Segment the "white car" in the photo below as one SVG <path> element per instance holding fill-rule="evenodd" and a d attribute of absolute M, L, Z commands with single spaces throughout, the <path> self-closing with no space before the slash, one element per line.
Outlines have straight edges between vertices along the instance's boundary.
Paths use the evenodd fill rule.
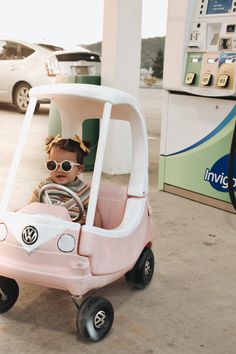
<path fill-rule="evenodd" d="M 29 91 L 31 87 L 54 83 L 56 75 L 66 75 L 70 76 L 81 75 L 100 75 L 100 71 L 101 63 L 99 55 L 91 52 L 81 47 L 76 46 L 71 50 L 54 45 L 41 43 L 33 44 L 22 41 L 11 40 L 0 38 L 0 102 L 10 103 L 14 105 L 18 112 L 25 113 L 27 109 L 29 100 Z M 36 109 L 40 108 L 38 102 Z"/>

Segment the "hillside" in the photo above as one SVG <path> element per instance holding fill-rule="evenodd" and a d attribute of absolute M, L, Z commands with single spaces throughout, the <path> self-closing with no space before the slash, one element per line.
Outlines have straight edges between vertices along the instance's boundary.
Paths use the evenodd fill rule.
<path fill-rule="evenodd" d="M 156 57 L 157 56 L 157 52 L 161 50 L 163 53 L 164 49 L 165 37 L 155 37 L 151 38 L 148 38 L 142 39 L 141 52 L 141 68 L 147 68 L 152 67 L 153 63 L 153 61 Z M 100 54 L 101 54 L 101 46 L 102 42 L 96 42 L 98 43 L 89 44 L 91 45 L 82 44 L 82 46 L 92 51 L 94 51 Z"/>

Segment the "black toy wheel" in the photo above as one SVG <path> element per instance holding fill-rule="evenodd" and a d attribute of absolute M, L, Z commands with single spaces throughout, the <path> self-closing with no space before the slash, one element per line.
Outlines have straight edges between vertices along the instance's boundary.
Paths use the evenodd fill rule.
<path fill-rule="evenodd" d="M 17 282 L 13 279 L 0 276 L 0 313 L 4 313 L 8 311 L 15 303 L 17 300 L 19 293 L 19 288 Z"/>
<path fill-rule="evenodd" d="M 109 300 L 102 297 L 95 296 L 91 296 L 86 299 L 82 304 L 77 314 L 76 325 L 77 329 L 81 336 L 88 340 L 95 342 L 99 341 L 107 335 L 111 328 L 113 323 L 114 315 L 113 307 Z"/>
<path fill-rule="evenodd" d="M 137 288 L 141 289 L 146 287 L 151 281 L 153 276 L 154 270 L 155 261 L 154 259 L 154 255 L 151 249 L 149 248 L 144 248 L 136 263 L 132 269 L 128 272 L 125 275 L 125 279 L 136 288 Z"/>

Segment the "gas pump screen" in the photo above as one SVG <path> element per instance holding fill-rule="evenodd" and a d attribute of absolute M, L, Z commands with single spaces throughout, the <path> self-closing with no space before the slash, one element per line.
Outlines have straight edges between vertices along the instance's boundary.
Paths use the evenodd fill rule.
<path fill-rule="evenodd" d="M 209 15 L 213 15 L 230 13 L 231 12 L 232 4 L 233 0 L 209 0 L 208 2 L 206 14 Z"/>

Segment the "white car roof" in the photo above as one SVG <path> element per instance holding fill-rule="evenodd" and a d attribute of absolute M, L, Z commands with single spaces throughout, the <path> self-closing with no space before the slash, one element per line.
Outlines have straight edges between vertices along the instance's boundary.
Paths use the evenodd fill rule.
<path fill-rule="evenodd" d="M 87 53 L 91 53 L 91 51 L 79 45 L 74 44 L 62 43 L 58 43 L 42 41 L 32 42 L 19 39 L 15 38 L 6 37 L 2 37 L 1 36 L 0 41 L 5 41 L 19 43 L 26 46 L 31 48 L 36 49 L 39 47 L 42 49 L 46 50 L 50 53 L 54 54 L 67 53 L 74 53 L 78 52 Z M 56 51 L 48 49 L 46 45 L 61 48 L 61 51 L 60 49 Z"/>

